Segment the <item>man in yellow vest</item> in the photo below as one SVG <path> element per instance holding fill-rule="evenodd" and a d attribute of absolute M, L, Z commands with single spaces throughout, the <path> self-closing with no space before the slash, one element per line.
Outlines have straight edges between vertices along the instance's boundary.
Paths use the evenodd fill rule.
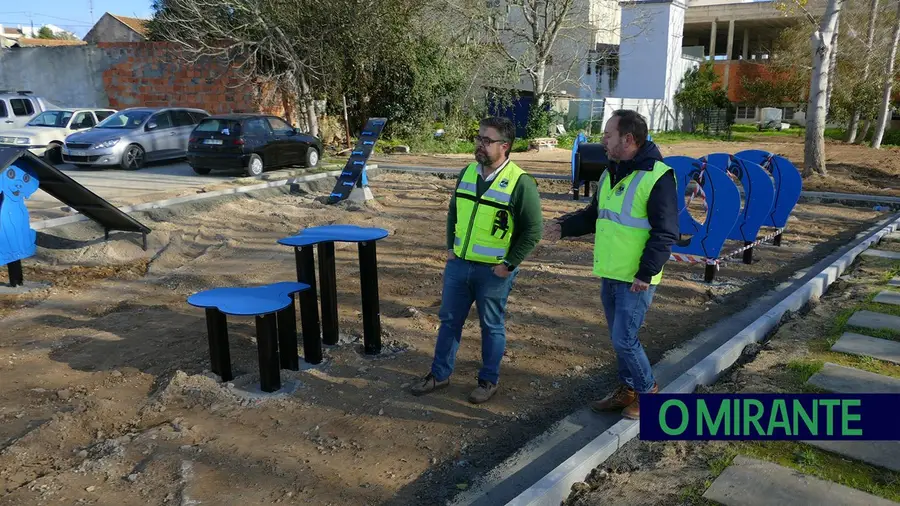
<path fill-rule="evenodd" d="M 463 325 L 474 301 L 480 318 L 482 367 L 478 375 L 478 386 L 470 393 L 469 402 L 486 403 L 498 389 L 500 364 L 505 351 L 505 310 L 508 298 L 521 263 L 541 240 L 543 220 L 539 193 L 534 178 L 508 159 L 516 132 L 512 122 L 505 118 L 492 117 L 481 121 L 478 135 L 475 140 L 475 163 L 471 163 L 460 173 L 455 191 L 450 203 L 447 224 L 447 261 L 444 272 L 440 323 L 431 371 L 411 388 L 414 395 L 422 395 L 448 386 L 460 342 Z"/>
<path fill-rule="evenodd" d="M 560 222 L 549 225 L 544 236 L 551 240 L 595 233 L 593 273 L 602 279 L 601 298 L 613 346 L 617 356 L 620 385 L 611 393 L 590 406 L 596 411 L 621 410 L 624 417 L 639 419 L 639 395 L 659 392 L 645 351 L 638 339 L 638 333 L 662 275 L 663 266 L 669 258 L 672 246 L 679 238 L 676 180 L 672 169 L 663 163 L 660 151 L 653 142 L 647 140 L 648 128 L 644 119 L 634 111 L 618 110 L 606 124 L 603 139 L 609 161 L 608 169 L 600 176 L 598 190 L 590 205 Z"/>

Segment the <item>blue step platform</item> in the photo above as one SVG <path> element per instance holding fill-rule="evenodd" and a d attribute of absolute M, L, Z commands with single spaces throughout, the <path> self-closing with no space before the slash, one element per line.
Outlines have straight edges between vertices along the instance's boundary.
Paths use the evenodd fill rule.
<path fill-rule="evenodd" d="M 274 392 L 281 388 L 280 369 L 299 370 L 294 295 L 309 290 L 311 285 L 298 282 L 280 282 L 264 286 L 216 288 L 192 294 L 186 301 L 193 306 L 205 309 L 212 371 L 226 381 L 233 379 L 227 331 L 226 315 L 243 316 L 255 316 L 261 389 L 266 392 Z M 304 335 L 304 345 L 309 340 L 319 340 L 319 335 Z M 321 361 L 321 353 L 314 363 Z M 305 357 L 309 362 L 311 357 Z"/>

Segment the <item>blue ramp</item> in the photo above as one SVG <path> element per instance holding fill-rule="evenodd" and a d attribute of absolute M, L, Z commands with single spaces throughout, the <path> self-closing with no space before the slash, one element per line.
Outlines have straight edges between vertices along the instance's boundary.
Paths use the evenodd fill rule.
<path fill-rule="evenodd" d="M 756 240 L 761 227 L 769 216 L 773 206 L 775 195 L 775 187 L 769 175 L 761 166 L 754 162 L 738 158 L 726 153 L 714 153 L 700 159 L 707 161 L 711 167 L 721 168 L 741 182 L 744 192 L 743 207 L 740 211 L 736 222 L 727 239 L 751 242 Z"/>
<path fill-rule="evenodd" d="M 788 218 L 799 200 L 802 189 L 802 176 L 795 166 L 786 158 L 760 150 L 747 150 L 735 153 L 735 157 L 752 162 L 759 165 L 771 175 L 775 190 L 775 196 L 772 208 L 761 226 L 780 228 L 786 227 Z"/>
<path fill-rule="evenodd" d="M 689 239 L 679 241 L 672 249 L 673 253 L 702 256 L 708 258 L 718 258 L 728 235 L 734 227 L 740 211 L 740 196 L 737 188 L 724 170 L 709 166 L 699 160 L 684 156 L 671 156 L 664 159 L 665 163 L 674 169 L 677 181 L 679 222 L 682 235 L 692 235 Z M 688 212 L 684 196 L 691 180 L 699 180 L 706 197 L 708 209 L 704 223 L 697 222 Z"/>

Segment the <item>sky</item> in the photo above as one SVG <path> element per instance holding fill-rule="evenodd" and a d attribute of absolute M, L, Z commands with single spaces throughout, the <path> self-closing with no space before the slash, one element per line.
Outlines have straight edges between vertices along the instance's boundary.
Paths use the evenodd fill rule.
<path fill-rule="evenodd" d="M 6 27 L 30 26 L 33 21 L 35 29 L 45 24 L 52 24 L 73 32 L 80 38 L 84 36 L 98 19 L 106 12 L 130 17 L 149 18 L 151 14 L 151 0 L 0 0 L 0 24 Z M 93 10 L 93 20 L 91 16 L 91 3 Z"/>

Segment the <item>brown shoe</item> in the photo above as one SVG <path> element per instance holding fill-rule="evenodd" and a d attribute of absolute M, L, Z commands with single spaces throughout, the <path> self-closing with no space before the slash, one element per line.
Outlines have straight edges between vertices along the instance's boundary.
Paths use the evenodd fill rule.
<path fill-rule="evenodd" d="M 641 395 L 654 394 L 659 392 L 658 386 L 655 382 L 652 388 L 647 394 L 638 394 L 635 399 L 633 403 L 624 408 L 622 415 L 626 418 L 634 420 L 638 420 L 640 417 L 640 413 L 639 400 Z"/>
<path fill-rule="evenodd" d="M 479 404 L 488 401 L 496 392 L 498 388 L 498 385 L 489 382 L 485 380 L 478 380 L 478 387 L 471 392 L 468 399 L 470 403 Z"/>
<path fill-rule="evenodd" d="M 449 384 L 450 380 L 449 377 L 442 381 L 437 381 L 432 373 L 428 373 L 419 383 L 413 385 L 410 391 L 414 395 L 419 396 L 441 389 L 446 388 Z"/>
<path fill-rule="evenodd" d="M 622 384 L 611 393 L 601 400 L 591 403 L 591 409 L 596 412 L 601 412 L 621 409 L 628 406 L 634 402 L 637 396 L 634 390 L 626 385 Z"/>

